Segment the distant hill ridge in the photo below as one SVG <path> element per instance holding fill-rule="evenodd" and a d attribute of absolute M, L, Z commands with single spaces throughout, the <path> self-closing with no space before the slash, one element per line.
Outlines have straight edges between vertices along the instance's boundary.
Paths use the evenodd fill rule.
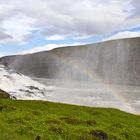
<path fill-rule="evenodd" d="M 140 85 L 140 37 L 134 38 L 114 40 L 100 43 L 87 45 L 68 47 L 57 48 L 49 51 L 40 52 L 31 54 L 23 55 L 7 56 L 0 58 L 0 63 L 4 64 L 11 68 L 15 69 L 17 71 L 29 76 L 52 78 L 64 79 L 81 80 L 91 80 L 96 81 L 99 77 L 103 81 L 108 83 L 115 84 L 138 85 Z"/>

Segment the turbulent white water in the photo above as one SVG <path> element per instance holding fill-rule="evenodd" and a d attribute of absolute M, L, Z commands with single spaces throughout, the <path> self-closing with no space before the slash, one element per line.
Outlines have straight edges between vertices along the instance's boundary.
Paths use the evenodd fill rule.
<path fill-rule="evenodd" d="M 2 65 L 0 65 L 0 89 L 1 89 L 9 93 L 11 97 L 15 97 L 16 99 L 29 100 L 46 100 L 56 102 L 67 103 L 72 104 L 89 106 L 104 107 L 111 107 L 120 109 L 131 113 L 140 114 L 140 87 L 122 86 L 115 87 L 121 91 L 121 98 L 125 98 L 127 102 L 120 100 L 120 97 L 118 98 L 111 92 L 106 88 L 102 87 L 96 83 L 81 82 L 71 81 L 62 81 L 53 79 L 41 78 L 32 78 L 32 79 L 6 67 Z"/>
<path fill-rule="evenodd" d="M 101 107 L 108 107 L 117 108 L 124 111 L 136 114 L 140 114 L 140 87 L 130 86 L 124 86 L 116 85 L 116 89 L 121 92 L 120 93 L 119 95 L 117 92 L 110 92 L 110 90 L 108 88 L 104 87 L 97 83 L 86 82 L 74 81 L 66 81 L 54 79 L 40 78 L 32 78 L 35 80 L 47 86 L 53 86 L 52 90 L 48 91 L 51 93 L 51 98 L 47 99 L 47 100 L 55 102 L 67 103 L 72 104 L 88 106 Z"/>
<path fill-rule="evenodd" d="M 0 65 L 0 89 L 4 90 L 5 91 L 10 94 L 10 96 L 15 98 L 18 99 L 30 99 L 35 100 L 39 99 L 43 100 L 49 96 L 49 93 L 46 91 L 52 88 L 50 87 L 46 87 L 46 86 L 35 81 L 28 77 L 21 74 L 2 65 Z"/>

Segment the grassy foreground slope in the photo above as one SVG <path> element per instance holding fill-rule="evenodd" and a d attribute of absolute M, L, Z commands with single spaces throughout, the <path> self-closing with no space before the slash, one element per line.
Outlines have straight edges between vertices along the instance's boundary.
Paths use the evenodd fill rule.
<path fill-rule="evenodd" d="M 140 116 L 130 114 L 120 111 L 116 109 L 94 108 L 78 106 L 62 104 L 57 103 L 53 103 L 45 101 L 25 101 L 5 99 L 0 99 L 0 140 L 140 140 Z"/>
<path fill-rule="evenodd" d="M 10 95 L 4 91 L 0 89 L 0 99 L 6 99 L 10 98 Z"/>

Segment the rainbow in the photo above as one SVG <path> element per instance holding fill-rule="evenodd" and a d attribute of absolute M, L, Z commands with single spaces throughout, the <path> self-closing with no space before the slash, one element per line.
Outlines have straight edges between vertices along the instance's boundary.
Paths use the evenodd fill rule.
<path fill-rule="evenodd" d="M 97 74 L 95 71 L 90 71 L 92 70 L 88 69 L 83 65 L 77 61 L 75 61 L 73 62 L 67 59 L 62 56 L 56 55 L 58 54 L 51 53 L 50 56 L 53 60 L 57 62 L 58 66 L 60 63 L 60 67 L 63 64 L 69 67 L 72 67 L 74 70 L 88 78 L 90 80 L 95 82 L 102 88 L 103 88 L 107 89 L 108 93 L 112 94 L 114 97 L 115 98 L 120 101 L 120 103 L 126 106 L 127 106 L 128 112 L 134 113 L 137 114 L 136 110 L 131 106 L 133 105 L 130 105 L 128 101 L 123 95 L 121 91 L 112 85 L 108 84 L 98 75 Z M 126 109 L 125 111 L 127 111 Z"/>

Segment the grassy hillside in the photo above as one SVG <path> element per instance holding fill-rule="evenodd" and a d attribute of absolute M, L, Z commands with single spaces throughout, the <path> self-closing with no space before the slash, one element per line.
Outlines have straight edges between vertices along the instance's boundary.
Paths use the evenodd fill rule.
<path fill-rule="evenodd" d="M 95 108 L 76 106 L 63 104 L 53 103 L 45 101 L 22 101 L 6 99 L 0 99 L 0 140 L 140 140 L 140 116 L 130 114 L 114 109 Z"/>
<path fill-rule="evenodd" d="M 0 89 L 0 99 L 6 99 L 10 98 L 10 95 L 4 91 Z"/>

